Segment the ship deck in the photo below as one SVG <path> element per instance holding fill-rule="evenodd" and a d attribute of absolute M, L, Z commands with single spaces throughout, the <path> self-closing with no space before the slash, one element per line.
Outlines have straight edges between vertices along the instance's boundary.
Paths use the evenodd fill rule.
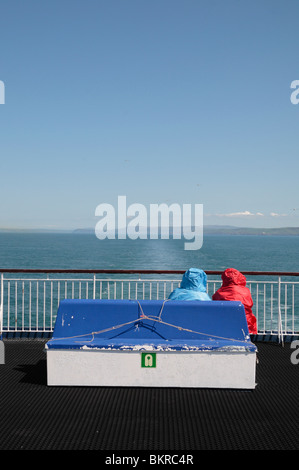
<path fill-rule="evenodd" d="M 144 451 L 155 453 L 163 451 L 189 452 L 203 450 L 299 450 L 299 444 L 299 366 L 291 363 L 290 343 L 281 344 L 263 341 L 254 343 L 258 346 L 258 360 L 256 377 L 257 387 L 253 390 L 189 389 L 179 388 L 91 387 L 47 387 L 45 339 L 5 339 L 5 364 L 0 365 L 1 396 L 0 401 L 0 450 L 77 450 L 126 451 L 128 455 Z"/>

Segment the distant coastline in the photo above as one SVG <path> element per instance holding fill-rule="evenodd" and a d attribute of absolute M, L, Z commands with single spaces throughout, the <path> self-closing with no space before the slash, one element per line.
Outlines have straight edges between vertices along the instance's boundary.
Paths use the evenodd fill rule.
<path fill-rule="evenodd" d="M 280 236 L 299 236 L 299 227 L 292 227 L 270 228 L 262 228 L 240 227 L 230 226 L 212 225 L 208 225 L 203 227 L 204 235 L 247 235 Z M 72 232 L 78 234 L 94 234 L 94 229 L 90 229 L 77 229 Z"/>
<path fill-rule="evenodd" d="M 221 235 L 219 234 L 228 235 L 253 235 L 276 236 L 299 236 L 299 227 L 291 227 L 269 228 L 255 228 L 245 227 L 223 226 L 204 226 L 204 235 L 214 234 Z"/>
<path fill-rule="evenodd" d="M 277 235 L 284 236 L 286 235 L 299 236 L 299 227 L 292 227 L 270 228 L 259 228 L 241 227 L 231 226 L 211 225 L 207 225 L 203 227 L 204 235 L 265 235 L 263 236 L 270 235 Z M 94 234 L 94 229 L 88 228 L 86 229 L 77 229 L 73 231 L 73 233 L 80 234 L 86 233 L 87 234 Z M 170 232 L 171 234 L 171 227 Z"/>
<path fill-rule="evenodd" d="M 299 227 L 290 227 L 268 228 L 261 228 L 243 227 L 219 225 L 207 225 L 203 227 L 204 235 L 248 235 L 271 236 L 299 236 Z M 0 233 L 27 233 L 64 234 L 85 234 L 94 235 L 95 232 L 94 228 L 82 228 L 66 230 L 68 229 L 26 229 L 0 228 Z M 170 230 L 170 238 L 171 236 L 171 228 Z"/>

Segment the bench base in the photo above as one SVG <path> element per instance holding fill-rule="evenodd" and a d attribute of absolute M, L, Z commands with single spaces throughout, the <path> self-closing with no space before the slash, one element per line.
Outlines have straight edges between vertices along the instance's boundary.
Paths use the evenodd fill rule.
<path fill-rule="evenodd" d="M 47 380 L 49 386 L 113 386 L 140 387 L 176 387 L 254 389 L 256 385 L 255 381 L 256 361 L 256 352 L 240 351 L 177 351 L 166 352 L 162 351 L 133 351 L 78 349 L 46 349 L 47 359 Z"/>

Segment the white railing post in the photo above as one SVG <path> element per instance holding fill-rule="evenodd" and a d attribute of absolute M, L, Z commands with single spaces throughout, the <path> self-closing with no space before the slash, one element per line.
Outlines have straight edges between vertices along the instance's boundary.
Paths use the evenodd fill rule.
<path fill-rule="evenodd" d="M 93 299 L 95 299 L 96 293 L 96 274 L 94 274 L 93 279 Z"/>
<path fill-rule="evenodd" d="M 282 325 L 281 308 L 281 278 L 282 277 L 278 276 L 278 340 L 283 343 L 283 332 Z"/>

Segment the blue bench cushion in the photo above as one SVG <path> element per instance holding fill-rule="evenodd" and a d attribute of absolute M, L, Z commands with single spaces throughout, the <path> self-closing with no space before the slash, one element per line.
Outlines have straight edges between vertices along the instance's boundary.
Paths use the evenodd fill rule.
<path fill-rule="evenodd" d="M 180 350 L 184 351 L 205 350 L 236 350 L 256 351 L 255 345 L 250 341 L 246 319 L 243 305 L 239 302 L 217 301 L 207 301 L 115 300 L 64 300 L 60 302 L 52 338 L 46 345 L 47 349 L 87 349 L 92 348 L 110 350 L 114 349 L 123 350 Z"/>

